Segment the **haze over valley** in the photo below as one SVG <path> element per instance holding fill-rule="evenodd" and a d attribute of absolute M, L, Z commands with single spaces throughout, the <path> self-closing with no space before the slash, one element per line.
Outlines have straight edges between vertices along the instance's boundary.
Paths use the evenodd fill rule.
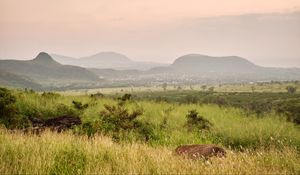
<path fill-rule="evenodd" d="M 33 60 L 0 60 L 0 81 L 2 85 L 6 86 L 31 88 L 36 90 L 49 89 L 66 89 L 91 88 L 125 86 L 155 86 L 167 83 L 170 85 L 213 84 L 245 83 L 279 81 L 291 81 L 300 80 L 300 68 L 279 68 L 263 67 L 255 64 L 242 57 L 235 56 L 215 57 L 198 54 L 192 54 L 184 55 L 178 58 L 171 64 L 140 62 L 133 61 L 125 55 L 114 52 L 102 52 L 91 56 L 79 58 L 75 58 L 41 52 Z"/>

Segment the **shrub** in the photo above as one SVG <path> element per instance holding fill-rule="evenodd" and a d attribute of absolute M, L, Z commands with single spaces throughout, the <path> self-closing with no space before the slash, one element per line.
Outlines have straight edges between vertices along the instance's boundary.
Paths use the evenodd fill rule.
<path fill-rule="evenodd" d="M 278 106 L 276 111 L 281 114 L 285 115 L 289 121 L 293 122 L 299 125 L 300 123 L 300 102 L 297 100 L 289 100 L 284 102 Z"/>
<path fill-rule="evenodd" d="M 15 106 L 16 98 L 8 89 L 4 88 L 0 88 L 0 122 L 2 123 L 7 127 L 14 127 L 17 123 L 17 111 Z"/>
<path fill-rule="evenodd" d="M 124 94 L 123 96 L 118 98 L 118 100 L 125 101 L 131 100 L 132 96 L 131 94 Z"/>
<path fill-rule="evenodd" d="M 203 130 L 208 130 L 212 127 L 212 123 L 208 121 L 208 120 L 201 116 L 200 116 L 196 110 L 191 110 L 186 116 L 187 120 L 186 127 L 187 127 L 189 131 L 196 130 L 200 131 Z"/>
<path fill-rule="evenodd" d="M 142 115 L 142 109 L 135 109 L 131 112 L 130 112 L 125 108 L 125 104 L 123 103 L 119 103 L 116 105 L 104 105 L 105 109 L 105 110 L 101 111 L 100 114 L 100 122 L 102 131 L 106 134 L 113 136 L 113 138 L 117 140 L 122 139 L 121 137 L 126 137 L 127 134 L 132 133 L 136 134 L 136 136 L 140 137 L 141 135 L 143 139 L 147 141 L 150 139 L 156 138 L 154 136 L 153 126 L 152 125 L 148 123 L 144 123 L 138 120 L 138 117 Z"/>
<path fill-rule="evenodd" d="M 61 96 L 60 95 L 60 94 L 52 92 L 44 92 L 40 95 L 43 97 L 47 98 L 51 98 L 55 99 Z"/>
<path fill-rule="evenodd" d="M 72 101 L 74 108 L 78 109 L 79 110 L 83 110 L 87 108 L 88 108 L 88 104 L 83 104 L 80 102 L 76 101 Z"/>
<path fill-rule="evenodd" d="M 90 97 L 93 98 L 97 98 L 95 99 L 100 98 L 104 97 L 104 94 L 100 93 L 102 92 L 98 92 L 94 94 L 91 94 Z"/>

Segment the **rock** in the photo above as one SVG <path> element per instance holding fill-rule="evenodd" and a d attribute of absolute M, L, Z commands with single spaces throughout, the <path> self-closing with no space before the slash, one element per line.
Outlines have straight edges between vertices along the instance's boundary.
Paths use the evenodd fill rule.
<path fill-rule="evenodd" d="M 210 157 L 216 156 L 219 157 L 226 157 L 226 151 L 222 148 L 218 146 L 211 144 L 195 144 L 193 145 L 183 145 L 176 148 L 175 151 L 178 155 L 182 155 L 192 159 L 204 158 L 207 159 Z"/>
<path fill-rule="evenodd" d="M 60 116 L 46 120 L 44 120 L 33 118 L 29 118 L 31 122 L 34 127 L 43 128 L 49 128 L 52 130 L 54 130 L 60 132 L 64 130 L 70 129 L 72 126 L 79 125 L 82 123 L 80 118 L 75 116 L 67 115 L 62 115 L 64 116 Z"/>

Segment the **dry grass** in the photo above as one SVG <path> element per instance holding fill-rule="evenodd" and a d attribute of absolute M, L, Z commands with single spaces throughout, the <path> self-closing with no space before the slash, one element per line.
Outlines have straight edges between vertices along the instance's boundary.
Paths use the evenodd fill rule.
<path fill-rule="evenodd" d="M 29 135 L 25 135 L 19 132 L 11 133 L 4 129 L 0 129 L 0 174 L 300 174 L 300 157 L 298 152 L 292 148 L 286 147 L 280 150 L 273 148 L 267 150 L 259 149 L 254 151 L 248 150 L 244 152 L 231 151 L 227 149 L 228 154 L 226 158 L 214 158 L 209 161 L 198 160 L 198 161 L 188 160 L 173 154 L 173 150 L 166 147 L 158 147 L 154 148 L 147 145 L 138 143 L 130 144 L 120 144 L 112 142 L 110 138 L 98 135 L 92 141 L 83 136 L 76 136 L 70 133 L 57 134 L 48 131 L 39 136 Z"/>

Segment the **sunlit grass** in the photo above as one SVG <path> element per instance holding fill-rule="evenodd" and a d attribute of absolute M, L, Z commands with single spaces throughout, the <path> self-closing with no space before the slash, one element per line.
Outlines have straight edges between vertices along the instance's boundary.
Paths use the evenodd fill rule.
<path fill-rule="evenodd" d="M 110 138 L 98 135 L 92 140 L 88 140 L 88 138 L 83 136 L 76 136 L 70 133 L 58 134 L 47 131 L 40 136 L 28 135 L 24 135 L 19 132 L 14 133 L 10 133 L 4 129 L 0 129 L 0 174 L 98 174 L 258 174 L 300 174 L 300 157 L 296 150 L 289 147 L 285 147 L 280 151 L 274 148 L 269 149 L 247 150 L 243 152 L 233 151 L 227 149 L 228 154 L 226 158 L 213 158 L 208 161 L 199 160 L 199 161 L 188 160 L 175 155 L 170 147 L 158 147 L 154 148 L 147 145 L 138 143 L 128 144 L 118 144 L 113 142 Z"/>

